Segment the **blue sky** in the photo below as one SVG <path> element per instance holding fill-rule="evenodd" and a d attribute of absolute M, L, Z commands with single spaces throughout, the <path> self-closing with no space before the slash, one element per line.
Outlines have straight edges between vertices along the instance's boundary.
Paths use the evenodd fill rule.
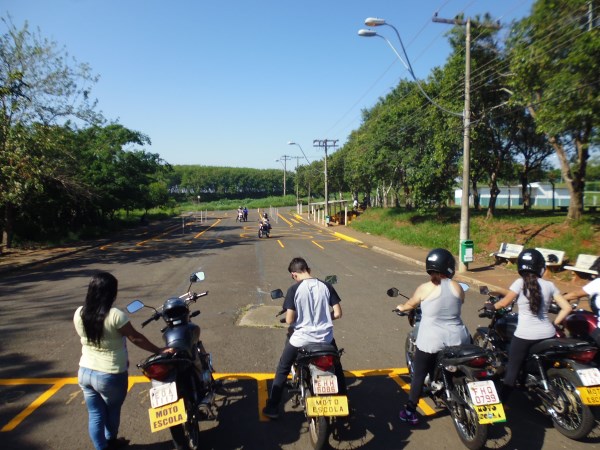
<path fill-rule="evenodd" d="M 275 0 L 1 0 L 0 15 L 10 14 L 19 29 L 25 21 L 62 46 L 79 61 L 88 63 L 101 78 L 92 91 L 105 117 L 148 135 L 153 142 L 147 149 L 172 164 L 192 164 L 262 168 L 282 168 L 277 159 L 284 155 L 302 156 L 299 147 L 287 145 L 288 140 L 300 144 L 309 160 L 322 159 L 323 151 L 313 147 L 314 139 L 337 139 L 340 147 L 361 122 L 361 110 L 372 106 L 402 79 L 409 78 L 408 73 L 383 40 L 358 37 L 366 17 L 381 17 L 398 27 L 417 77 L 425 78 L 433 67 L 443 65 L 450 51 L 445 34 L 451 26 L 431 22 L 436 10 L 442 18 L 450 18 L 461 12 L 473 16 L 487 12 L 504 24 L 529 14 L 533 0 L 305 0 L 301 1 Z M 377 29 L 396 45 L 397 41 L 390 28 Z M 297 163 L 288 161 L 288 169 Z"/>

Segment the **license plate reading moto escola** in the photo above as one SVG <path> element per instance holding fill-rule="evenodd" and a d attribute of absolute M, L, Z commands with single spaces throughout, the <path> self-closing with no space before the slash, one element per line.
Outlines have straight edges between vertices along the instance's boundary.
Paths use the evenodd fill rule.
<path fill-rule="evenodd" d="M 334 394 L 338 393 L 338 386 L 337 377 L 334 375 L 318 375 L 313 378 L 313 389 L 314 393 L 319 395 L 328 394 Z"/>
<path fill-rule="evenodd" d="M 178 396 L 175 382 L 169 383 L 157 386 L 150 389 L 149 394 L 152 408 L 157 408 L 173 402 L 177 401 Z"/>
<path fill-rule="evenodd" d="M 183 423 L 187 420 L 187 415 L 185 409 L 184 400 L 182 397 L 179 401 L 156 408 L 149 408 L 149 414 L 151 430 L 153 432 L 159 431 Z"/>
<path fill-rule="evenodd" d="M 324 416 L 347 416 L 349 413 L 347 396 L 318 396 L 314 397 L 306 397 L 306 412 L 309 417 Z"/>

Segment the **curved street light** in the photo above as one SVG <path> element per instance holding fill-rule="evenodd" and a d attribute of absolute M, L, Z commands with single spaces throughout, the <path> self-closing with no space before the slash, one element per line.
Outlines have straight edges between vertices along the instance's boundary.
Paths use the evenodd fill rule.
<path fill-rule="evenodd" d="M 404 60 L 388 39 L 372 30 L 362 29 L 358 31 L 359 36 L 364 37 L 371 37 L 376 36 L 384 39 L 408 71 L 422 93 L 428 101 L 441 110 L 449 114 L 463 118 L 463 182 L 462 186 L 459 253 L 462 256 L 459 259 L 459 272 L 466 272 L 469 267 L 463 262 L 462 253 L 462 244 L 469 239 L 469 190 L 470 166 L 470 23 L 470 18 L 466 23 L 466 53 L 465 57 L 466 61 L 465 74 L 465 105 L 463 113 L 458 113 L 447 109 L 437 103 L 427 95 L 418 79 L 415 75 L 398 30 L 391 24 L 386 22 L 385 19 L 369 17 L 365 21 L 365 25 L 373 27 L 386 25 L 392 28 L 395 32 L 402 49 L 404 56 Z"/>
<path fill-rule="evenodd" d="M 307 161 L 308 167 L 310 167 L 310 162 L 306 156 L 300 144 L 297 143 L 293 141 L 288 141 L 287 144 L 290 145 L 294 145 L 299 147 L 306 161 Z M 308 203 L 310 203 L 311 196 L 310 181 L 309 179 L 308 181 Z M 296 178 L 298 184 L 298 171 L 296 171 Z"/>

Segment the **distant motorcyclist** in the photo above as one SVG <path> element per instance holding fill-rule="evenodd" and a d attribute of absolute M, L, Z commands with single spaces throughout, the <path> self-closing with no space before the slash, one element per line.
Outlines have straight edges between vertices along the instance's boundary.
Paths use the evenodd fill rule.
<path fill-rule="evenodd" d="M 272 227 L 269 220 L 268 214 L 265 211 L 259 221 L 259 226 L 266 226 L 269 231 Z"/>
<path fill-rule="evenodd" d="M 244 222 L 247 222 L 248 216 L 248 209 L 244 206 L 243 210 L 243 214 Z"/>
<path fill-rule="evenodd" d="M 243 215 L 244 215 L 242 206 L 239 206 L 238 210 L 237 208 L 237 214 L 236 221 L 240 221 L 240 223 L 243 219 Z"/>

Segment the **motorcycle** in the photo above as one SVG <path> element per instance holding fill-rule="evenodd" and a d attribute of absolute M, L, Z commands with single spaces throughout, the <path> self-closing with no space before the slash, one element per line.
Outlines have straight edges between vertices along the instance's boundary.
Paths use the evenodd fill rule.
<path fill-rule="evenodd" d="M 444 407 L 449 411 L 459 437 L 463 444 L 471 450 L 481 449 L 487 441 L 489 424 L 506 421 L 504 409 L 495 386 L 496 369 L 493 364 L 493 357 L 488 351 L 472 344 L 445 347 L 438 354 L 432 378 L 426 379 L 424 392 L 431 398 L 437 408 Z M 405 347 L 406 359 L 411 379 L 413 374 L 417 335 L 421 319 L 421 308 L 416 308 L 407 313 L 394 309 L 393 312 L 400 316 L 407 316 L 411 329 L 406 337 Z M 387 296 L 394 297 L 400 296 L 409 299 L 396 288 L 390 288 L 387 292 Z M 468 289 L 467 285 L 461 283 L 464 289 Z"/>
<path fill-rule="evenodd" d="M 600 405 L 600 371 L 592 364 L 598 349 L 586 342 L 579 339 L 565 338 L 563 332 L 557 329 L 557 336 L 533 345 L 522 367 L 516 386 L 525 391 L 530 398 L 535 398 L 540 402 L 543 412 L 551 418 L 554 427 L 562 434 L 571 439 L 577 440 L 585 438 L 595 426 L 594 407 Z M 512 305 L 507 308 L 490 311 L 482 307 L 479 311 L 479 317 L 491 319 L 488 327 L 478 327 L 474 337 L 474 342 L 481 347 L 492 351 L 496 357 L 498 366 L 503 368 L 507 363 L 511 340 L 517 327 L 518 315 L 512 312 Z M 480 293 L 488 296 L 489 303 L 495 303 L 500 300 L 500 296 L 489 291 L 487 287 L 480 287 Z"/>
<path fill-rule="evenodd" d="M 236 222 L 243 222 L 244 220 L 244 215 L 243 211 L 238 211 L 236 218 Z"/>
<path fill-rule="evenodd" d="M 213 375 L 212 355 L 206 351 L 200 338 L 201 328 L 189 320 L 201 314 L 199 310 L 191 312 L 188 307 L 209 292 L 195 293 L 190 292 L 192 283 L 204 280 L 204 272 L 198 272 L 191 275 L 187 294 L 166 300 L 160 308 L 154 308 L 146 305 L 140 300 L 133 301 L 126 308 L 132 314 L 146 307 L 155 311 L 141 326 L 144 327 L 151 322 L 162 318 L 168 325 L 161 330 L 167 351 L 152 355 L 136 366 L 153 382 L 149 393 L 151 404 L 149 411 L 151 432 L 154 432 L 169 428 L 174 443 L 177 449 L 198 450 L 200 443 L 200 434 L 199 421 L 205 419 L 216 419 L 216 409 L 215 398 L 219 383 L 215 381 Z"/>
<path fill-rule="evenodd" d="M 260 221 L 259 223 L 258 236 L 260 238 L 265 237 L 269 238 L 270 236 L 270 231 L 271 227 L 269 223 L 264 221 Z"/>
<path fill-rule="evenodd" d="M 592 312 L 578 308 L 579 304 L 579 299 L 573 305 L 574 312 L 566 317 L 564 327 L 568 335 L 573 338 L 584 340 L 600 348 L 600 332 L 598 316 Z M 598 351 L 595 360 L 596 365 L 600 366 L 600 351 Z"/>
<path fill-rule="evenodd" d="M 324 449 L 327 444 L 336 418 L 350 415 L 347 395 L 340 395 L 338 379 L 335 373 L 335 365 L 339 363 L 343 350 L 331 344 L 321 343 L 316 343 L 299 348 L 296 360 L 292 366 L 291 373 L 291 381 L 287 382 L 288 391 L 293 395 L 292 404 L 293 408 L 302 407 L 307 421 L 310 441 L 314 450 Z M 282 289 L 271 290 L 271 299 L 285 298 Z M 328 276 L 325 281 L 334 284 L 336 280 L 336 276 Z M 282 309 L 275 317 L 285 314 L 286 310 Z M 281 318 L 280 322 L 285 324 L 285 319 Z"/>

